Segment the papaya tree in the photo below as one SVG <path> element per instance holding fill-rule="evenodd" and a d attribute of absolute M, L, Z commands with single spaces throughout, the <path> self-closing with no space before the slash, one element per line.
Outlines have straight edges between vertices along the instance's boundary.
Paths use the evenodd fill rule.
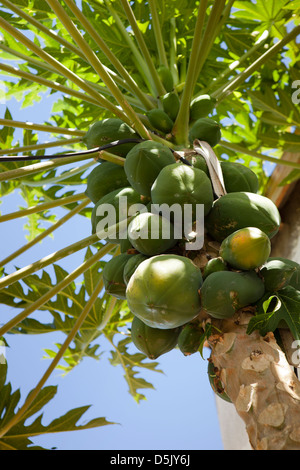
<path fill-rule="evenodd" d="M 265 194 L 271 172 L 276 165 L 291 168 L 287 185 L 299 178 L 300 162 L 285 155 L 300 152 L 299 71 L 299 0 L 245 1 L 223 0 L 175 1 L 150 0 L 146 2 L 119 0 L 1 0 L 0 72 L 3 79 L 0 140 L 1 196 L 3 201 L 19 194 L 24 205 L 0 216 L 1 225 L 26 216 L 27 243 L 13 252 L 6 246 L 0 266 L 0 303 L 17 312 L 0 325 L 1 344 L 9 346 L 11 335 L 39 335 L 51 331 L 60 332 L 64 338 L 57 351 L 50 351 L 51 363 L 19 407 L 20 396 L 7 381 L 7 362 L 0 362 L 0 449 L 35 449 L 30 437 L 43 433 L 86 429 L 109 424 L 106 418 L 96 418 L 83 425 L 77 423 L 87 407 L 79 407 L 43 427 L 40 416 L 28 426 L 25 421 L 44 408 L 57 391 L 46 383 L 62 362 L 67 372 L 87 358 L 97 358 L 98 342 L 103 335 L 115 349 L 113 360 L 123 363 L 131 394 L 139 401 L 138 389 L 150 387 L 146 380 L 136 378 L 136 370 L 156 370 L 158 357 L 176 348 L 179 354 L 203 356 L 204 349 L 209 351 L 208 377 L 216 394 L 231 402 L 243 420 L 253 450 L 287 450 L 300 448 L 300 385 L 288 349 L 282 340 L 282 330 L 289 333 L 294 345 L 300 340 L 300 266 L 293 260 L 272 257 L 272 244 L 280 230 L 280 212 Z M 16 266 L 14 261 L 76 216 L 90 219 L 91 230 L 84 237 L 23 267 Z M 13 118 L 9 104 L 12 98 L 22 101 L 22 109 L 37 103 L 42 110 L 45 91 L 54 99 L 50 117 L 37 122 Z M 190 208 L 190 223 L 183 234 L 174 213 L 167 219 L 159 209 L 163 205 Z M 82 256 L 81 263 L 69 272 L 58 263 L 76 254 Z M 114 208 L 116 218 L 107 220 L 106 207 Z M 40 312 L 50 315 L 46 321 Z"/>

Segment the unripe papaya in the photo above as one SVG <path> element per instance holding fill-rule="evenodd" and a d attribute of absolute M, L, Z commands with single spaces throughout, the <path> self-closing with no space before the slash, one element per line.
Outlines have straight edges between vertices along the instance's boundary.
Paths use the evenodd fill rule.
<path fill-rule="evenodd" d="M 110 162 L 105 162 L 105 164 L 101 163 L 96 166 L 91 172 L 88 176 L 87 181 L 87 187 L 85 193 L 91 200 L 93 203 L 97 203 L 104 196 L 114 190 L 128 186 L 129 184 L 126 174 L 123 167 Z"/>
<path fill-rule="evenodd" d="M 92 227 L 92 234 L 99 233 L 99 237 L 103 230 L 108 231 L 108 228 L 120 223 L 123 222 L 122 227 L 117 227 L 115 232 L 107 237 L 111 243 L 120 243 L 120 240 L 127 238 L 127 231 L 128 223 L 125 222 L 130 215 L 136 215 L 137 211 L 141 212 L 142 210 L 146 210 L 145 202 L 142 196 L 130 187 L 126 187 L 115 190 L 109 193 L 100 199 L 95 205 L 92 211 L 91 217 Z"/>
<path fill-rule="evenodd" d="M 191 204 L 193 217 L 195 217 L 197 204 L 204 204 L 204 215 L 208 214 L 212 207 L 213 201 L 213 192 L 211 182 L 207 175 L 202 170 L 179 163 L 174 163 L 176 164 L 169 165 L 162 169 L 152 186 L 151 191 L 151 197 L 153 204 L 168 204 L 169 207 L 176 203 L 180 204 L 183 210 L 185 204 Z"/>
<path fill-rule="evenodd" d="M 270 239 L 278 232 L 281 220 L 279 212 L 275 204 L 268 198 L 258 194 L 247 192 L 233 192 L 225 195 L 214 201 L 213 206 L 206 219 L 206 227 L 209 234 L 217 241 L 221 242 L 230 234 L 239 229 L 251 226 L 258 228 L 268 235 Z"/>
<path fill-rule="evenodd" d="M 222 241 L 219 254 L 230 266 L 236 269 L 247 270 L 253 270 L 263 265 L 269 257 L 271 250 L 271 244 L 268 235 L 255 227 L 245 227 L 247 228 L 239 229 L 231 234 Z"/>
<path fill-rule="evenodd" d="M 128 239 L 136 250 L 147 256 L 153 256 L 162 253 L 175 246 L 178 240 L 175 237 L 175 229 L 173 224 L 166 218 L 154 213 L 141 213 L 133 218 L 128 227 Z"/>
<path fill-rule="evenodd" d="M 161 329 L 149 327 L 138 318 L 134 317 L 131 327 L 131 335 L 132 341 L 138 350 L 145 354 L 150 359 L 154 360 L 175 348 L 177 344 L 178 335 L 180 331 L 180 328 L 168 329 Z"/>
<path fill-rule="evenodd" d="M 222 161 L 221 166 L 225 187 L 227 193 L 234 192 L 250 192 L 257 193 L 259 188 L 259 181 L 257 175 L 248 167 L 238 162 Z"/>
<path fill-rule="evenodd" d="M 175 121 L 176 118 L 179 110 L 180 105 L 180 101 L 178 96 L 176 92 L 172 92 L 168 93 L 162 97 L 161 96 L 161 101 L 163 108 L 164 112 L 169 116 L 172 121 Z"/>
<path fill-rule="evenodd" d="M 131 186 L 139 193 L 145 196 L 151 196 L 151 187 L 161 170 L 166 166 L 176 162 L 172 152 L 169 148 L 158 142 L 150 141 L 145 141 L 136 145 L 127 155 L 124 166 L 124 170 Z"/>
<path fill-rule="evenodd" d="M 219 142 L 221 138 L 221 129 L 219 124 L 215 121 L 209 118 L 200 118 L 194 123 L 190 129 L 189 134 L 189 140 L 192 145 L 195 139 L 201 140 L 206 142 L 212 147 L 216 146 Z"/>
<path fill-rule="evenodd" d="M 204 281 L 200 292 L 203 311 L 210 315 L 211 317 L 219 319 L 229 318 L 233 316 L 235 312 L 242 308 L 250 305 L 259 300 L 264 294 L 265 290 L 263 282 L 254 271 L 243 272 L 227 271 L 221 271 L 210 274 Z"/>
<path fill-rule="evenodd" d="M 165 65 L 160 65 L 157 70 L 158 74 L 163 85 L 166 91 L 166 92 L 170 92 L 173 90 L 174 84 L 173 77 L 171 72 L 168 67 L 164 66 Z"/>
<path fill-rule="evenodd" d="M 134 249 L 127 237 L 126 239 L 121 239 L 119 245 L 120 245 L 120 249 L 121 253 L 127 253 L 129 249 L 130 250 Z"/>
<path fill-rule="evenodd" d="M 138 134 L 130 127 L 119 118 L 109 118 L 95 122 L 89 129 L 88 131 L 82 139 L 88 149 L 91 149 L 99 147 L 115 141 L 132 138 L 139 139 Z M 127 143 L 109 148 L 109 152 L 120 156 L 125 157 L 129 150 L 136 144 L 134 143 Z"/>
<path fill-rule="evenodd" d="M 213 363 L 210 358 L 208 365 L 208 369 L 207 371 L 209 379 L 209 382 L 211 386 L 214 393 L 225 401 L 232 403 L 231 399 L 229 398 L 224 389 L 224 387 L 220 378 L 217 374 L 218 369 L 216 369 Z"/>
<path fill-rule="evenodd" d="M 174 124 L 173 121 L 166 112 L 161 109 L 157 108 L 154 108 L 147 112 L 146 114 L 152 126 L 159 131 L 160 131 L 165 134 L 170 133 L 172 129 Z"/>
<path fill-rule="evenodd" d="M 162 254 L 150 258 L 140 263 L 134 273 L 131 277 L 127 286 L 126 295 L 128 306 L 132 313 L 149 326 L 154 328 L 167 329 L 175 328 L 181 326 L 190 321 L 199 314 L 201 307 L 199 292 L 198 292 L 202 284 L 202 276 L 200 270 L 189 258 L 177 255 Z"/>
<path fill-rule="evenodd" d="M 203 333 L 203 329 L 198 325 L 194 323 L 189 323 L 184 326 L 179 335 L 178 340 L 178 347 L 181 352 L 186 356 L 196 353 L 199 349 L 201 344 Z"/>
<path fill-rule="evenodd" d="M 211 114 L 215 106 L 216 100 L 212 98 L 207 94 L 204 94 L 194 98 L 191 102 L 190 107 L 190 119 L 191 121 L 195 121 L 201 118 L 204 118 Z"/>
<path fill-rule="evenodd" d="M 127 285 L 130 279 L 130 278 L 140 263 L 145 260 L 149 258 L 148 257 L 140 253 L 138 254 L 133 254 L 129 259 L 124 268 L 123 277 L 125 283 L 127 287 Z"/>
<path fill-rule="evenodd" d="M 115 297 L 119 299 L 126 299 L 126 285 L 123 278 L 123 274 L 125 265 L 132 255 L 124 253 L 116 256 L 112 258 L 105 264 L 103 271 L 103 279 L 104 285 L 106 292 Z"/>
<path fill-rule="evenodd" d="M 213 258 L 209 260 L 203 270 L 203 279 L 206 279 L 206 277 L 214 272 L 224 271 L 228 270 L 226 262 L 220 257 L 216 257 L 218 258 Z"/>
<path fill-rule="evenodd" d="M 260 273 L 264 280 L 266 291 L 271 292 L 275 292 L 289 285 L 299 290 L 300 284 L 300 267 L 297 262 L 292 262 L 283 258 L 269 258 L 262 268 L 261 267 Z"/>
<path fill-rule="evenodd" d="M 187 156 L 185 157 L 188 162 L 195 168 L 197 168 L 205 172 L 207 176 L 210 176 L 207 164 L 205 159 L 202 155 L 198 154 L 194 155 Z"/>

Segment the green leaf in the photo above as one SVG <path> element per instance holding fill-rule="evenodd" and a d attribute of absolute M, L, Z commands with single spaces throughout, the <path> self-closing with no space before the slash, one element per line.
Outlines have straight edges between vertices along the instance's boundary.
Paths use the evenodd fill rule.
<path fill-rule="evenodd" d="M 296 340 L 300 340 L 300 291 L 290 286 L 288 286 L 280 290 L 275 294 L 267 294 L 261 302 L 258 310 L 258 314 L 256 315 L 250 320 L 247 331 L 248 334 L 257 329 L 263 337 L 269 331 L 273 331 L 282 325 L 284 325 L 288 327 Z"/>

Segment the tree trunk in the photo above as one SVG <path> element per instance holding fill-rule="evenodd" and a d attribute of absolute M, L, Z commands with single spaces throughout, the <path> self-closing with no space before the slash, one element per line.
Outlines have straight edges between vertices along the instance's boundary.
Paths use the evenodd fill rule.
<path fill-rule="evenodd" d="M 223 336 L 216 335 L 209 340 L 212 351 L 212 359 L 233 405 L 227 403 L 217 397 L 217 405 L 223 440 L 225 449 L 282 450 L 300 450 L 300 384 L 290 359 L 292 337 L 288 330 L 281 330 L 281 339 L 285 352 L 278 345 L 272 333 L 263 338 L 256 331 L 247 336 L 246 332 L 249 315 L 245 311 L 240 316 L 222 323 Z M 266 195 L 277 204 L 281 214 L 282 222 L 279 232 L 272 240 L 272 251 L 271 256 L 288 258 L 300 263 L 300 181 L 284 188 L 277 185 L 290 170 L 283 167 L 277 167 L 272 176 Z M 299 155 L 289 154 L 285 158 L 298 160 Z M 228 438 L 227 422 L 233 431 Z"/>

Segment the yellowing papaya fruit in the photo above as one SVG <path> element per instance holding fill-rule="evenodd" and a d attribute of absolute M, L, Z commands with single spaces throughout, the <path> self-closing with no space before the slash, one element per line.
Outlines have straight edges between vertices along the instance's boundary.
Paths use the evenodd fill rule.
<path fill-rule="evenodd" d="M 161 109 L 157 108 L 154 108 L 147 112 L 146 115 L 148 118 L 151 125 L 156 129 L 161 132 L 165 134 L 170 133 L 173 127 L 174 123 L 173 121 L 166 112 Z"/>
<path fill-rule="evenodd" d="M 118 140 L 129 139 L 139 139 L 139 135 L 127 124 L 118 118 L 108 118 L 98 121 L 91 125 L 91 126 L 85 135 L 82 140 L 88 149 L 96 148 Z M 120 156 L 125 157 L 128 152 L 136 143 L 131 142 L 109 148 L 109 152 Z"/>
<path fill-rule="evenodd" d="M 203 94 L 196 97 L 191 101 L 190 108 L 190 121 L 195 121 L 201 118 L 205 118 L 206 117 L 213 112 L 215 106 L 216 100 L 211 97 L 207 94 Z"/>
<path fill-rule="evenodd" d="M 210 274 L 204 281 L 200 291 L 202 306 L 203 311 L 210 315 L 211 317 L 219 319 L 230 318 L 240 309 L 256 302 L 264 295 L 265 290 L 264 283 L 254 271 L 241 272 L 231 271 L 221 271 Z"/>
<path fill-rule="evenodd" d="M 217 122 L 212 119 L 208 118 L 200 118 L 194 122 L 189 131 L 189 140 L 192 145 L 195 139 L 201 140 L 206 142 L 212 147 L 216 146 L 219 142 L 221 138 L 221 127 Z"/>
<path fill-rule="evenodd" d="M 175 237 L 175 229 L 173 224 L 166 218 L 154 213 L 145 212 L 135 216 L 129 224 L 128 229 L 128 239 L 136 250 L 145 255 L 152 256 L 165 252 L 176 245 L 178 240 Z"/>
<path fill-rule="evenodd" d="M 245 227 L 247 228 L 239 229 L 231 234 L 222 241 L 219 254 L 230 266 L 236 269 L 247 270 L 253 270 L 260 267 L 266 262 L 270 255 L 271 249 L 271 244 L 268 235 L 256 227 Z"/>
<path fill-rule="evenodd" d="M 251 226 L 258 228 L 268 235 L 270 239 L 278 232 L 281 220 L 279 212 L 275 204 L 267 197 L 257 194 L 249 192 L 233 192 L 225 195 L 214 201 L 213 206 L 206 219 L 206 227 L 209 234 L 217 241 L 221 242 L 230 234 L 239 229 Z"/>
<path fill-rule="evenodd" d="M 190 321 L 199 314 L 201 307 L 199 291 L 203 281 L 200 269 L 188 258 L 179 255 L 161 254 L 150 258 L 140 263 L 131 277 L 127 286 L 126 295 L 128 306 L 132 313 L 139 318 L 150 327 L 164 329 L 176 328 Z"/>
<path fill-rule="evenodd" d="M 152 141 L 145 141 L 136 145 L 127 155 L 124 166 L 124 170 L 127 178 L 131 186 L 139 193 L 145 196 L 151 196 L 151 187 L 161 170 L 166 166 L 175 163 L 176 161 L 171 150 L 161 143 Z"/>
<path fill-rule="evenodd" d="M 97 203 L 104 196 L 114 190 L 128 186 L 129 184 L 126 174 L 123 167 L 110 162 L 105 162 L 105 164 L 103 163 L 98 164 L 89 174 L 87 180 L 87 187 L 85 193 L 91 200 L 93 203 Z"/>
<path fill-rule="evenodd" d="M 131 326 L 131 335 L 132 341 L 138 350 L 145 354 L 149 359 L 154 360 L 175 348 L 177 344 L 177 339 L 181 328 L 167 329 L 161 329 L 149 327 L 138 318 L 134 316 Z"/>
<path fill-rule="evenodd" d="M 207 175 L 202 170 L 179 163 L 173 164 L 163 168 L 154 182 L 151 189 L 151 197 L 153 204 L 168 204 L 170 208 L 171 205 L 178 203 L 183 209 L 185 204 L 191 204 L 193 215 L 195 217 L 197 204 L 204 204 L 204 215 L 208 214 L 212 207 L 213 201 L 213 192 L 211 182 Z"/>

